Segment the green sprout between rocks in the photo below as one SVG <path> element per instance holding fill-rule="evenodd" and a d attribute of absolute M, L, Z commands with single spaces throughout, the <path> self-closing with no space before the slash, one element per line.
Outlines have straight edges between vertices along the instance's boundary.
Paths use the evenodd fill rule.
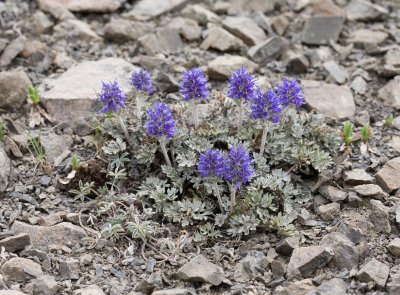
<path fill-rule="evenodd" d="M 4 125 L 1 121 L 0 124 L 0 142 L 3 142 L 5 134 L 5 130 Z"/>
<path fill-rule="evenodd" d="M 29 140 L 29 147 L 31 147 L 33 151 L 31 151 L 31 152 L 38 161 L 39 162 L 44 162 L 46 157 L 46 154 L 44 149 L 40 141 L 40 136 L 38 137 L 31 137 Z"/>
<path fill-rule="evenodd" d="M 77 170 L 80 166 L 80 160 L 76 154 L 75 154 L 73 155 L 72 155 L 70 164 L 72 169 L 75 170 Z"/>
<path fill-rule="evenodd" d="M 353 139 L 353 124 L 350 122 L 345 122 L 343 126 L 343 138 L 346 146 L 350 146 L 351 143 Z"/>
<path fill-rule="evenodd" d="M 371 131 L 369 126 L 368 125 L 364 125 L 360 130 L 361 136 L 361 141 L 365 143 L 369 141 L 371 135 Z"/>
<path fill-rule="evenodd" d="M 33 86 L 29 86 L 28 89 L 28 97 L 27 99 L 30 104 L 37 105 L 40 103 L 40 98 L 39 93 L 37 88 Z"/>
<path fill-rule="evenodd" d="M 393 114 L 389 114 L 385 120 L 384 125 L 387 126 L 392 126 L 393 124 L 394 118 Z"/>

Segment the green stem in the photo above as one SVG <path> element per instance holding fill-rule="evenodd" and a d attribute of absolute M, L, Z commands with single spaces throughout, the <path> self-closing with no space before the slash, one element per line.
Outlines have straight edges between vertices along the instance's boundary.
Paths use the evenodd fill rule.
<path fill-rule="evenodd" d="M 267 134 L 267 129 L 265 125 L 263 128 L 262 139 L 261 138 L 260 152 L 261 157 L 264 153 L 266 140 Z"/>
<path fill-rule="evenodd" d="M 234 185 L 235 184 L 232 184 L 231 189 L 231 202 L 230 207 L 231 207 L 230 209 L 232 212 L 236 204 L 236 196 L 235 198 L 236 193 L 236 189 Z"/>
<path fill-rule="evenodd" d="M 214 181 L 214 188 L 218 201 L 220 209 L 222 214 L 225 214 L 224 208 L 222 203 L 222 199 L 219 191 L 218 185 L 216 181 Z"/>
<path fill-rule="evenodd" d="M 165 140 L 164 138 L 160 138 L 159 143 L 160 141 L 160 144 L 161 150 L 165 158 L 166 162 L 168 166 L 172 167 L 167 151 L 166 147 Z"/>
<path fill-rule="evenodd" d="M 127 144 L 129 145 L 130 139 L 129 133 L 124 122 L 120 116 L 118 116 L 118 120 L 120 127 L 122 130 L 124 134 Z"/>

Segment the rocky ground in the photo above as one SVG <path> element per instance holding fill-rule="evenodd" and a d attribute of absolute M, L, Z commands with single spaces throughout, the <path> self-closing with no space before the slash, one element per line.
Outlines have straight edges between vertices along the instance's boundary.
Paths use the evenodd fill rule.
<path fill-rule="evenodd" d="M 4 0 L 0 4 L 0 119 L 7 134 L 0 146 L 0 295 L 37 294 L 49 295 L 60 294 L 94 295 L 109 294 L 278 294 L 283 295 L 400 294 L 400 194 L 400 117 L 396 116 L 400 101 L 400 1 L 334 0 L 233 0 L 229 1 L 147 0 L 140 1 L 120 0 Z M 89 209 L 90 205 L 74 199 L 60 184 L 68 173 L 72 154 L 78 155 L 82 162 L 90 163 L 96 151 L 92 124 L 97 112 L 96 95 L 101 81 L 119 80 L 124 89 L 129 89 L 129 77 L 134 67 L 141 66 L 152 72 L 158 91 L 172 101 L 177 100 L 178 80 L 184 70 L 196 66 L 205 70 L 214 89 L 224 91 L 225 82 L 231 71 L 243 65 L 255 75 L 264 89 L 285 77 L 298 76 L 305 89 L 307 108 L 325 114 L 339 132 L 344 121 L 354 122 L 355 130 L 352 152 L 346 162 L 339 156 L 336 166 L 311 182 L 314 200 L 305 204 L 296 221 L 296 235 L 283 239 L 272 233 L 258 233 L 240 241 L 233 241 L 187 253 L 176 260 L 164 262 L 153 252 L 142 253 L 126 240 L 115 242 L 102 238 L 93 246 L 85 238 L 98 232 L 100 224 Z M 39 87 L 42 104 L 36 109 L 26 102 L 27 88 L 32 84 Z M 40 136 L 46 161 L 33 156 L 29 139 Z M 368 145 L 360 143 L 360 127 L 369 124 L 372 133 Z M 384 120 L 394 113 L 393 125 L 386 126 Z"/>

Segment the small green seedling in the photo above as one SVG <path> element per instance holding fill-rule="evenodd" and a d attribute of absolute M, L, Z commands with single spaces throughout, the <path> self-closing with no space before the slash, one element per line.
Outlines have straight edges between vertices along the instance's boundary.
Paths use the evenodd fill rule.
<path fill-rule="evenodd" d="M 42 145 L 41 145 L 39 137 L 31 137 L 29 140 L 29 146 L 31 146 L 32 147 L 34 156 L 41 162 L 45 160 L 46 156 L 45 151 Z"/>
<path fill-rule="evenodd" d="M 78 155 L 73 154 L 75 155 L 72 155 L 70 164 L 73 170 L 77 170 L 80 166 L 80 159 L 76 156 Z"/>
<path fill-rule="evenodd" d="M 40 99 L 38 90 L 37 88 L 33 86 L 29 86 L 28 89 L 28 101 L 30 104 L 37 105 L 40 103 Z"/>
<path fill-rule="evenodd" d="M 345 143 L 346 146 L 349 146 L 351 143 L 353 138 L 352 134 L 353 124 L 350 122 L 345 122 L 343 128 L 343 136 Z"/>
<path fill-rule="evenodd" d="M 5 133 L 4 124 L 0 122 L 0 141 L 1 143 L 4 139 Z"/>
<path fill-rule="evenodd" d="M 360 131 L 361 133 L 361 138 L 362 142 L 366 143 L 370 138 L 370 132 L 371 134 L 370 129 L 368 125 L 364 125 L 361 129 Z"/>
<path fill-rule="evenodd" d="M 387 126 L 391 126 L 393 124 L 394 118 L 393 114 L 389 114 L 386 119 L 384 125 Z"/>

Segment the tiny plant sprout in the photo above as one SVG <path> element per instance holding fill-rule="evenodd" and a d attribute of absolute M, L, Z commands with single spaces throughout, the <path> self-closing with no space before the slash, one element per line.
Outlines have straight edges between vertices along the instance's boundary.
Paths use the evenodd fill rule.
<path fill-rule="evenodd" d="M 72 155 L 70 164 L 73 170 L 77 170 L 79 168 L 80 164 L 80 160 L 75 153 L 74 155 Z"/>
<path fill-rule="evenodd" d="M 1 143 L 4 139 L 5 133 L 4 125 L 1 121 L 0 124 L 0 141 Z"/>
<path fill-rule="evenodd" d="M 394 118 L 393 114 L 389 114 L 385 120 L 385 121 L 384 125 L 387 126 L 391 126 L 393 124 Z"/>
<path fill-rule="evenodd" d="M 361 133 L 361 138 L 362 142 L 366 143 L 370 138 L 370 129 L 368 125 L 364 125 L 361 129 L 360 131 Z"/>
<path fill-rule="evenodd" d="M 350 122 L 345 122 L 343 126 L 343 137 L 346 146 L 350 146 L 351 143 L 353 138 L 352 135 L 353 124 Z"/>
<path fill-rule="evenodd" d="M 36 87 L 30 85 L 28 88 L 28 97 L 27 99 L 30 104 L 37 105 L 40 103 L 40 98 L 38 90 Z"/>

